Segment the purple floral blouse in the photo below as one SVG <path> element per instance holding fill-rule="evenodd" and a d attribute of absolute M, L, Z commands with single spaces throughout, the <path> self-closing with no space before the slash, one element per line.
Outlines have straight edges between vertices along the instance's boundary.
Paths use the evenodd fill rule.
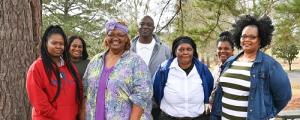
<path fill-rule="evenodd" d="M 152 120 L 151 113 L 152 102 L 151 100 L 153 92 L 152 87 L 151 80 L 151 76 L 147 66 L 143 60 L 139 56 L 132 52 L 127 51 L 123 53 L 120 59 L 115 66 L 114 70 L 111 73 L 107 82 L 107 87 L 105 93 L 105 118 L 108 120 L 129 120 L 133 103 L 134 104 L 139 105 L 144 111 L 141 120 Z M 103 67 L 105 52 L 96 55 L 90 62 L 87 67 L 83 78 L 84 84 L 84 94 L 86 97 L 86 120 L 94 120 L 95 116 L 96 102 L 98 90 L 99 80 Z"/>

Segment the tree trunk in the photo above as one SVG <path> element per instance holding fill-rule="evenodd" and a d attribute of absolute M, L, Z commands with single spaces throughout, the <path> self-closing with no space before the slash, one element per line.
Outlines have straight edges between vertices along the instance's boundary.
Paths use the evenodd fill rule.
<path fill-rule="evenodd" d="M 206 55 L 206 63 L 208 68 L 210 68 L 210 59 L 208 55 Z"/>
<path fill-rule="evenodd" d="M 291 71 L 291 67 L 292 61 L 288 60 L 289 70 L 290 71 Z"/>
<path fill-rule="evenodd" d="M 40 37 L 41 23 L 41 0 L 0 0 L 0 55 L 0 120 L 27 120 L 31 118 L 31 114 L 30 105 L 27 99 L 25 84 L 26 72 L 31 63 L 36 59 L 37 55 L 37 45 L 39 41 Z"/>

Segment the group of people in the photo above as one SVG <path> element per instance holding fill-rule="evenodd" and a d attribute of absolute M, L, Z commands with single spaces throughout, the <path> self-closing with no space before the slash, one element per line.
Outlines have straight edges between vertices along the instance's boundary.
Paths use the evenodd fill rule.
<path fill-rule="evenodd" d="M 27 73 L 26 86 L 29 99 L 32 106 L 32 120 L 153 120 L 227 120 L 238 120 L 242 119 L 255 120 L 267 120 L 275 117 L 287 104 L 291 97 L 291 87 L 287 75 L 279 63 L 260 50 L 271 43 L 274 28 L 271 20 L 267 15 L 260 18 L 249 15 L 239 16 L 231 32 L 226 31 L 221 33 L 217 41 L 217 55 L 219 62 L 212 74 L 206 65 L 199 60 L 197 46 L 193 39 L 188 36 L 180 36 L 173 41 L 171 49 L 164 43 L 153 32 L 155 28 L 153 19 L 149 16 L 142 17 L 139 25 L 137 38 L 130 39 L 128 28 L 124 21 L 109 20 L 105 25 L 106 33 L 103 44 L 107 49 L 103 52 L 96 55 L 89 60 L 85 42 L 80 36 L 72 36 L 68 38 L 60 26 L 49 26 L 44 33 L 40 46 L 40 56 L 30 67 Z M 242 50 L 234 56 L 234 47 Z"/>

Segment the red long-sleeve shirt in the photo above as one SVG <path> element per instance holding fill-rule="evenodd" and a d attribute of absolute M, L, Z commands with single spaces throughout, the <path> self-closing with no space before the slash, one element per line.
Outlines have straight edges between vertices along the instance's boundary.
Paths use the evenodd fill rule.
<path fill-rule="evenodd" d="M 32 119 L 35 120 L 75 120 L 78 112 L 78 102 L 76 102 L 76 86 L 75 81 L 72 76 L 66 65 L 59 67 L 60 74 L 61 80 L 61 90 L 59 95 L 55 102 L 51 103 L 56 93 L 57 89 L 57 81 L 54 72 L 52 73 L 51 78 L 51 84 L 49 81 L 42 62 L 42 58 L 38 58 L 30 67 L 27 74 L 26 87 L 29 99 L 32 106 Z M 80 83 L 81 94 L 82 92 L 82 84 Z"/>

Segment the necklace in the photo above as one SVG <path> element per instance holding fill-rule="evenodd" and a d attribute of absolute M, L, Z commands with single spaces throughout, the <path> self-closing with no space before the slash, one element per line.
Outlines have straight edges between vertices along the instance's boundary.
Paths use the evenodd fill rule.
<path fill-rule="evenodd" d="M 244 55 L 240 57 L 239 57 L 238 61 L 243 62 L 254 62 L 255 58 L 256 57 L 252 58 L 248 58 L 244 57 Z"/>

